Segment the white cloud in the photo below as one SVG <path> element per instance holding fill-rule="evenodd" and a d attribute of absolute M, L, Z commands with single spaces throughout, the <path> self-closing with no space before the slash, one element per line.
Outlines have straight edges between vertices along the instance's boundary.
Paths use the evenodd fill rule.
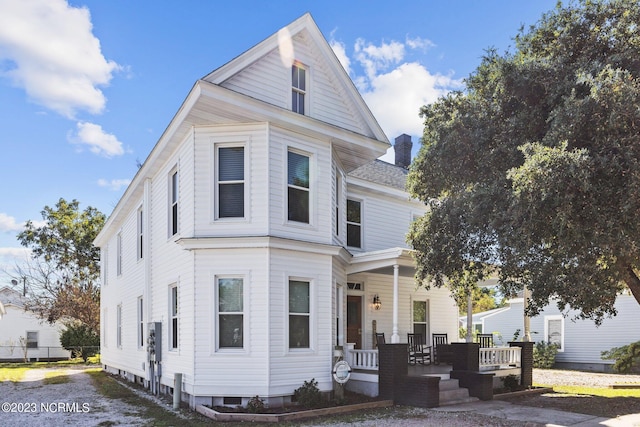
<path fill-rule="evenodd" d="M 124 150 L 121 142 L 114 135 L 105 132 L 100 125 L 87 122 L 77 122 L 77 132 L 70 134 L 68 138 L 71 143 L 88 146 L 90 151 L 95 154 L 109 158 L 124 154 Z"/>
<path fill-rule="evenodd" d="M 32 253 L 29 249 L 22 247 L 0 247 L 0 257 L 10 258 L 25 259 Z"/>
<path fill-rule="evenodd" d="M 84 7 L 78 8 L 70 6 L 65 0 L 22 0 L 18 1 L 0 1 L 0 61 L 4 61 L 5 65 L 4 69 L 0 69 L 0 74 L 10 78 L 13 84 L 24 89 L 32 101 L 71 119 L 77 111 L 86 111 L 96 115 L 104 110 L 106 98 L 98 87 L 108 85 L 112 77 L 113 72 L 121 68 L 116 62 L 105 59 L 101 52 L 100 41 L 92 34 L 92 25 L 89 10 Z"/>
<path fill-rule="evenodd" d="M 344 43 L 333 40 L 330 41 L 330 45 L 335 54 L 345 70 L 349 75 L 352 72 L 350 62 L 350 58 L 348 57 Z"/>
<path fill-rule="evenodd" d="M 22 231 L 24 227 L 24 223 L 17 223 L 14 217 L 8 215 L 4 213 L 0 213 L 0 231 L 8 231 L 12 232 L 17 231 Z"/>
<path fill-rule="evenodd" d="M 131 179 L 112 179 L 114 180 L 99 179 L 97 184 L 101 187 L 104 187 L 109 189 L 113 191 L 118 191 L 122 188 L 127 186 L 131 183 Z"/>
<path fill-rule="evenodd" d="M 355 65 L 350 64 L 344 44 L 332 40 L 331 45 L 338 58 L 345 56 L 350 67 L 350 76 L 388 137 L 392 140 L 397 136 L 403 133 L 419 137 L 423 132 L 423 123 L 419 115 L 420 108 L 433 102 L 451 90 L 463 88 L 462 81 L 455 79 L 450 75 L 445 75 L 430 72 L 423 64 L 413 58 L 415 51 L 425 51 L 436 45 L 430 40 L 418 37 L 406 37 L 404 43 L 396 41 L 384 42 L 376 45 L 361 38 L 355 41 L 353 55 Z M 392 150 L 382 158 L 388 160 L 393 158 Z"/>

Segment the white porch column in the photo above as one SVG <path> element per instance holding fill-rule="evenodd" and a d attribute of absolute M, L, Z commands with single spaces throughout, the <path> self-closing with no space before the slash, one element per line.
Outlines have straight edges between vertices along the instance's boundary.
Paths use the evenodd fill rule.
<path fill-rule="evenodd" d="M 398 326 L 398 312 L 399 274 L 399 265 L 394 263 L 393 290 L 393 320 L 391 342 L 394 343 L 399 343 L 400 341 Z"/>
<path fill-rule="evenodd" d="M 467 293 L 467 323 L 466 342 L 470 343 L 473 342 L 473 325 L 472 321 L 473 317 L 473 301 L 472 292 L 470 289 Z"/>
<path fill-rule="evenodd" d="M 530 325 L 530 319 L 526 312 L 528 307 L 529 291 L 525 284 L 523 291 L 524 325 L 523 342 L 531 342 Z"/>

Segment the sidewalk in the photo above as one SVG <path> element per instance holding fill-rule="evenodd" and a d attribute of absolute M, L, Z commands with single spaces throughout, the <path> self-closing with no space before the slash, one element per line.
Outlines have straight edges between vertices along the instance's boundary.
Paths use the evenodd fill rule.
<path fill-rule="evenodd" d="M 468 412 L 492 416 L 509 420 L 539 423 L 546 426 L 585 427 L 627 427 L 640 426 L 640 414 L 632 414 L 610 419 L 590 415 L 566 412 L 554 409 L 541 408 L 518 405 L 503 401 L 497 400 L 490 401 L 479 401 L 456 405 L 444 406 L 432 409 L 436 411 L 449 412 Z"/>

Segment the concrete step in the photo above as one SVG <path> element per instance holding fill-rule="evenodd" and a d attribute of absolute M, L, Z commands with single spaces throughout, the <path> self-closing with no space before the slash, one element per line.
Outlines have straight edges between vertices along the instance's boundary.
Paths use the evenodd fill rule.
<path fill-rule="evenodd" d="M 459 387 L 458 380 L 452 379 L 446 380 L 440 381 L 439 402 L 440 407 L 441 406 L 449 405 L 472 402 L 480 399 L 473 397 L 469 397 L 468 389 Z"/>

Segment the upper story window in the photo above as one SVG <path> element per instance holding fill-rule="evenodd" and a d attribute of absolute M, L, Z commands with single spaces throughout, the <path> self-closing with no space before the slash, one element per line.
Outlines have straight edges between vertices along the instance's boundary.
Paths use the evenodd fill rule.
<path fill-rule="evenodd" d="M 169 183 L 169 236 L 172 236 L 178 233 L 178 213 L 179 191 L 178 172 L 175 168 L 170 174 Z"/>
<path fill-rule="evenodd" d="M 292 111 L 301 114 L 305 115 L 305 106 L 306 84 L 306 75 L 307 71 L 299 64 L 294 64 L 292 67 Z"/>
<path fill-rule="evenodd" d="M 244 146 L 235 146 L 233 147 L 218 147 L 217 152 L 217 218 L 241 218 L 245 216 L 245 189 L 244 150 Z"/>
<path fill-rule="evenodd" d="M 336 168 L 335 185 L 335 235 L 340 237 L 340 226 L 341 218 L 340 211 L 341 213 L 342 189 L 342 183 L 343 181 L 341 173 Z"/>
<path fill-rule="evenodd" d="M 347 202 L 347 246 L 358 248 L 362 248 L 362 209 L 361 202 L 348 199 Z"/>
<path fill-rule="evenodd" d="M 117 274 L 118 276 L 122 274 L 122 234 L 118 233 L 116 237 L 116 254 L 117 258 L 116 263 Z"/>
<path fill-rule="evenodd" d="M 310 223 L 310 157 L 295 152 L 289 151 L 287 164 L 288 172 L 288 220 L 304 223 Z"/>
<path fill-rule="evenodd" d="M 143 259 L 144 251 L 143 245 L 144 235 L 144 219 L 143 212 L 142 208 L 139 208 L 137 214 L 137 256 L 138 260 Z"/>

